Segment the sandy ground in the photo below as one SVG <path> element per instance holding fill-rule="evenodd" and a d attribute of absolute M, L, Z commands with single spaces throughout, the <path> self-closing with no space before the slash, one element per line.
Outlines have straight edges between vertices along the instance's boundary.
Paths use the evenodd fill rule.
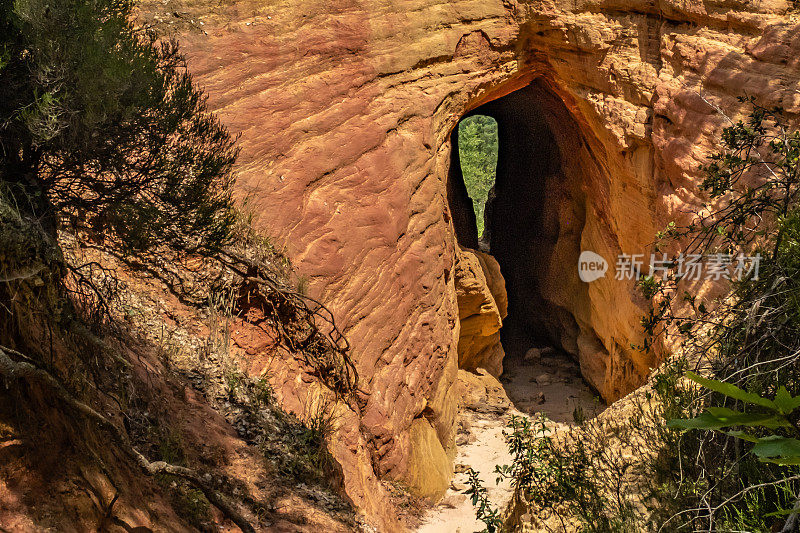
<path fill-rule="evenodd" d="M 509 464 L 511 460 L 502 432 L 510 415 L 533 416 L 542 411 L 550 419 L 554 430 L 574 422 L 573 413 L 578 406 L 586 418 L 592 418 L 604 408 L 580 376 L 577 364 L 566 355 L 546 350 L 541 358 L 507 359 L 501 381 L 510 403 L 502 408 L 482 409 L 478 406 L 469 406 L 461 411 L 457 441 L 458 451 L 455 461 L 455 475 L 449 490 L 439 504 L 424 515 L 417 533 L 471 533 L 484 530 L 483 524 L 477 520 L 469 497 L 465 495 L 467 476 L 464 472 L 469 466 L 477 471 L 492 503 L 500 510 L 507 505 L 512 495 L 511 483 L 504 479 L 499 485 L 494 470 L 496 465 Z"/>
<path fill-rule="evenodd" d="M 568 355 L 555 352 L 549 354 L 545 353 L 540 359 L 528 362 L 521 358 L 506 360 L 504 372 L 500 379 L 508 396 L 516 409 L 534 417 L 539 412 L 545 413 L 548 419 L 557 423 L 574 424 L 573 414 L 576 408 L 580 408 L 587 419 L 592 418 L 601 412 L 605 406 L 582 378 L 577 363 Z"/>

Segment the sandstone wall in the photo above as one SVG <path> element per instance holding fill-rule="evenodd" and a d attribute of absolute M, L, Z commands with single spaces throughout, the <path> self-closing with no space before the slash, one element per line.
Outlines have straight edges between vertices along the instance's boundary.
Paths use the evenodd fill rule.
<path fill-rule="evenodd" d="M 344 466 L 349 495 L 370 515 L 380 518 L 386 529 L 395 528 L 375 475 L 403 481 L 432 498 L 445 488 L 452 454 L 459 330 L 454 271 L 458 250 L 446 196 L 451 130 L 464 113 L 536 80 L 563 109 L 548 119 L 566 169 L 581 195 L 585 217 L 579 232 L 580 249 L 592 249 L 612 261 L 618 252 L 644 253 L 656 227 L 697 201 L 697 169 L 724 123 L 715 106 L 735 115 L 741 90 L 798 112 L 800 33 L 786 1 L 624 0 L 518 1 L 512 0 L 338 0 L 301 2 L 236 0 L 223 6 L 202 1 L 186 5 L 181 39 L 192 70 L 210 94 L 210 104 L 233 131 L 240 133 L 239 191 L 256 214 L 258 224 L 311 280 L 311 292 L 328 302 L 350 338 L 368 397 L 360 420 L 352 413 L 348 436 L 333 450 Z M 586 377 L 610 400 L 635 388 L 655 360 L 632 351 L 640 310 L 632 284 L 605 279 L 580 288 L 581 296 L 573 297 L 574 273 L 562 284 L 555 277 L 575 268 L 556 262 L 544 266 L 545 298 L 573 315 L 578 328 L 572 335 Z M 281 390 L 288 403 L 296 393 L 292 375 L 284 375 Z M 166 10 L 154 3 L 145 18 Z"/>
<path fill-rule="evenodd" d="M 455 270 L 455 286 L 458 305 L 460 330 L 458 345 L 458 368 L 475 372 L 481 367 L 497 379 L 502 374 L 504 353 L 500 338 L 500 330 L 507 315 L 508 304 L 505 283 L 497 261 L 490 255 L 479 251 L 463 248 L 458 252 Z"/>

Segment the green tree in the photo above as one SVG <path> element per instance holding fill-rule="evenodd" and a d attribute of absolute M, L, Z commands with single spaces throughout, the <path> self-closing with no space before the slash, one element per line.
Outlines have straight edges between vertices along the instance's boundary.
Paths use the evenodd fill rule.
<path fill-rule="evenodd" d="M 497 122 L 491 117 L 480 115 L 475 115 L 465 118 L 459 125 L 459 131 L 458 138 L 460 163 L 465 184 L 469 195 L 473 202 L 473 208 L 475 212 L 479 236 L 483 234 L 484 228 L 484 211 L 489 192 L 495 182 L 498 153 L 498 135 Z"/>
<path fill-rule="evenodd" d="M 207 111 L 205 95 L 195 87 L 174 41 L 163 41 L 135 26 L 131 0 L 60 0 L 0 0 L 0 181 L 22 211 L 37 217 L 51 234 L 67 216 L 84 221 L 90 220 L 106 237 L 128 251 L 140 251 L 162 244 L 192 251 L 219 245 L 227 239 L 232 225 L 231 168 L 236 156 L 234 141 L 217 119 Z"/>

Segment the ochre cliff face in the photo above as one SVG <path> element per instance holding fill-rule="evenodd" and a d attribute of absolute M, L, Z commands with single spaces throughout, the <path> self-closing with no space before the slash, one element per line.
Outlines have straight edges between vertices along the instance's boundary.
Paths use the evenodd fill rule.
<path fill-rule="evenodd" d="M 482 367 L 495 377 L 499 377 L 502 372 L 502 364 L 504 353 L 500 338 L 500 330 L 507 315 L 508 303 L 504 280 L 497 262 L 491 255 L 471 249 L 461 249 L 458 254 L 455 269 L 455 284 L 459 314 L 460 334 L 458 344 L 458 368 L 475 372 Z"/>
<path fill-rule="evenodd" d="M 205 22 L 180 36 L 192 70 L 210 95 L 210 105 L 233 132 L 241 133 L 238 188 L 263 230 L 288 253 L 297 269 L 311 280 L 311 292 L 329 304 L 351 342 L 367 398 L 361 414 L 346 413 L 333 451 L 343 467 L 348 492 L 358 505 L 389 529 L 396 528 L 377 477 L 403 481 L 423 495 L 434 497 L 446 487 L 453 450 L 459 322 L 455 272 L 459 249 L 454 229 L 464 214 L 451 209 L 447 198 L 451 131 L 464 114 L 482 107 L 499 116 L 501 151 L 507 146 L 505 188 L 493 208 L 492 250 L 502 267 L 508 263 L 509 319 L 528 312 L 539 331 L 577 356 L 586 379 L 609 401 L 635 388 L 658 361 L 629 347 L 639 339 L 638 319 L 642 311 L 631 281 L 616 281 L 610 276 L 587 285 L 578 280 L 576 265 L 579 250 L 594 250 L 613 264 L 618 253 L 647 253 L 655 231 L 698 201 L 698 169 L 725 123 L 716 106 L 734 117 L 740 107 L 735 98 L 745 90 L 766 105 L 782 105 L 792 113 L 800 112 L 800 30 L 786 1 L 626 1 L 354 0 L 258 3 L 242 0 L 212 12 L 191 5 L 193 20 Z M 283 400 L 300 410 L 309 387 L 287 371 L 273 376 Z M 547 154 L 525 148 L 540 138 Z M 524 228 L 502 243 L 505 228 Z M 527 204 L 513 193 L 527 190 Z M 529 295 L 514 300 L 514 289 Z"/>

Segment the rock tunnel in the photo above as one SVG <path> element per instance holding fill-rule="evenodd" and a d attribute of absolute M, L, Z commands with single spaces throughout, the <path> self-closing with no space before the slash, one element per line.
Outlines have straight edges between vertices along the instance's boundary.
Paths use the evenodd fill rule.
<path fill-rule="evenodd" d="M 460 365 L 468 369 L 482 365 L 497 376 L 502 370 L 496 359 L 520 358 L 531 346 L 553 346 L 579 359 L 579 343 L 587 344 L 587 327 L 580 328 L 579 318 L 586 315 L 589 302 L 587 285 L 578 279 L 577 264 L 581 249 L 581 238 L 586 220 L 586 189 L 592 182 L 590 172 L 597 172 L 587 144 L 577 124 L 562 100 L 540 79 L 523 88 L 479 106 L 464 116 L 483 115 L 496 119 L 498 135 L 498 151 L 495 186 L 486 205 L 484 234 L 478 238 L 475 216 L 459 162 L 458 126 L 453 130 L 448 181 L 448 200 L 459 245 L 469 253 L 473 250 L 486 263 L 486 254 L 494 258 L 505 281 L 507 312 L 498 336 L 482 341 L 482 355 L 464 344 L 475 344 L 475 327 L 464 326 L 474 319 L 474 305 L 466 301 L 474 297 L 468 288 L 457 289 L 462 327 L 459 343 Z M 484 271 L 493 294 L 492 273 Z"/>

